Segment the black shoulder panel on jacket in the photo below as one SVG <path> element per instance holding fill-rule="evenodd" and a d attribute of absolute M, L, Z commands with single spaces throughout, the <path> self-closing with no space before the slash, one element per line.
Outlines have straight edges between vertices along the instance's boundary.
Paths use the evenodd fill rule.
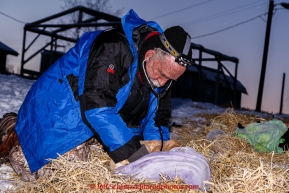
<path fill-rule="evenodd" d="M 85 111 L 90 109 L 109 106 L 110 107 L 115 107 L 116 102 L 116 95 L 120 87 L 124 85 L 129 82 L 128 69 L 129 65 L 132 63 L 133 57 L 131 52 L 129 48 L 129 43 L 121 29 L 112 29 L 114 30 L 105 31 L 99 34 L 95 40 L 92 46 L 90 51 L 87 65 L 83 97 L 82 95 L 83 105 L 84 103 L 83 110 Z"/>

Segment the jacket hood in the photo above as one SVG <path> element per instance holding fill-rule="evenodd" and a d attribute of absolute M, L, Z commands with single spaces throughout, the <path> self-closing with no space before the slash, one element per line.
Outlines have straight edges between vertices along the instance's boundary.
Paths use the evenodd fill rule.
<path fill-rule="evenodd" d="M 130 45 L 130 49 L 131 49 L 133 55 L 137 55 L 137 48 L 134 43 L 133 38 L 133 33 L 132 33 L 135 28 L 140 26 L 144 24 L 148 25 L 156 29 L 161 33 L 163 33 L 163 31 L 159 25 L 156 22 L 152 21 L 148 21 L 148 22 L 142 19 L 135 13 L 133 9 L 131 9 L 127 14 L 123 16 L 121 20 L 123 29 L 128 40 Z"/>

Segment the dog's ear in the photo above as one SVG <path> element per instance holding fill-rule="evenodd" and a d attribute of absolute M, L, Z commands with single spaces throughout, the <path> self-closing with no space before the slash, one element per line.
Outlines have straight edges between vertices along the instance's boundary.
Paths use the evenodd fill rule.
<path fill-rule="evenodd" d="M 144 144 L 149 153 L 153 152 L 160 151 L 161 145 L 161 141 L 157 140 L 151 140 L 147 141 L 140 141 L 140 142 L 143 146 Z"/>
<path fill-rule="evenodd" d="M 119 167 L 124 166 L 129 164 L 129 161 L 127 159 L 117 163 L 115 163 L 111 158 L 107 164 L 110 170 L 111 169 L 113 171 Z"/>
<path fill-rule="evenodd" d="M 180 143 L 172 139 L 170 140 L 169 140 L 165 142 L 164 143 L 163 147 L 163 151 L 169 151 L 174 148 L 176 147 L 180 147 L 182 145 Z"/>
<path fill-rule="evenodd" d="M 148 141 L 141 141 L 140 143 L 145 145 L 147 149 L 149 152 L 149 153 L 153 152 L 157 152 L 161 150 L 161 141 L 157 140 L 152 140 Z M 172 140 L 165 141 L 163 144 L 162 152 L 163 151 L 169 151 L 173 148 L 175 147 L 179 147 L 182 145 L 176 141 L 171 139 Z"/>

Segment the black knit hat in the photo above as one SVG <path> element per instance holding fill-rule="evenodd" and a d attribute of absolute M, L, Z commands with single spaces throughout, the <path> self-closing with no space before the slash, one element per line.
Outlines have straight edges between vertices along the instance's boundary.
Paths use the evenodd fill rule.
<path fill-rule="evenodd" d="M 150 33 L 146 38 L 144 43 L 142 51 L 146 51 L 150 49 L 159 48 L 169 53 L 175 57 L 176 58 L 176 62 L 185 67 L 192 65 L 192 55 L 191 42 L 191 38 L 187 32 L 185 32 L 183 28 L 179 26 L 174 26 L 167 29 L 161 34 L 155 31 Z"/>
<path fill-rule="evenodd" d="M 191 43 L 191 39 L 190 35 L 186 32 L 185 32 L 183 28 L 179 26 L 174 26 L 165 30 L 163 34 L 160 35 L 160 37 L 161 41 L 165 48 L 165 51 L 169 52 L 171 54 L 175 57 L 176 57 L 176 62 L 185 67 L 192 65 L 192 54 Z"/>

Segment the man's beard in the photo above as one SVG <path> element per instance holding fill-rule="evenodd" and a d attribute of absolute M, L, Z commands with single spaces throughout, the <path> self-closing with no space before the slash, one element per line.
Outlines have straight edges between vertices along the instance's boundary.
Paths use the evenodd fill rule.
<path fill-rule="evenodd" d="M 153 87 L 161 87 L 158 81 L 156 80 L 152 80 L 154 79 L 149 78 L 151 83 L 152 83 Z"/>

